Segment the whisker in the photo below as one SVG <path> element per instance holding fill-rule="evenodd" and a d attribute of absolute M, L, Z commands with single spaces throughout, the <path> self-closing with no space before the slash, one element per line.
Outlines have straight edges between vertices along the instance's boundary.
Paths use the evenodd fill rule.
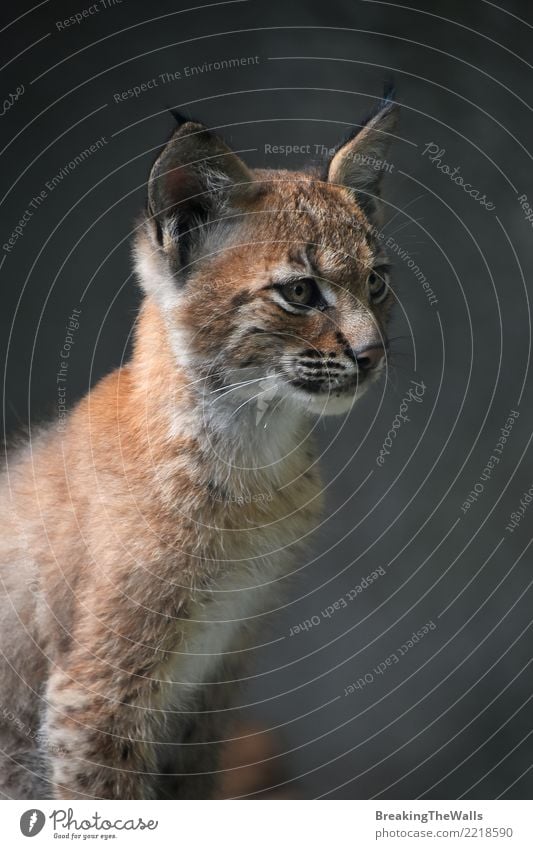
<path fill-rule="evenodd" d="M 250 379 L 250 381 L 246 380 L 242 381 L 238 381 L 232 384 L 227 384 L 223 386 L 211 391 L 210 394 L 215 394 L 218 392 L 220 392 L 230 388 L 231 387 L 238 386 L 244 384 L 248 382 L 253 382 L 255 379 Z"/>
<path fill-rule="evenodd" d="M 208 379 L 214 376 L 217 376 L 224 373 L 222 370 L 218 372 L 213 372 L 200 378 L 191 381 L 183 386 L 179 386 L 177 390 L 178 392 L 191 386 Z"/>
<path fill-rule="evenodd" d="M 264 427 L 266 430 L 268 422 L 272 417 L 272 416 L 281 403 L 284 399 L 284 396 L 282 395 L 276 404 L 272 409 L 268 411 L 268 416 L 266 421 L 265 422 Z"/>
<path fill-rule="evenodd" d="M 246 400 L 233 411 L 229 418 L 230 419 L 235 416 L 238 411 L 247 404 L 254 400 L 258 398 L 263 394 L 271 389 L 271 387 L 266 387 L 262 391 Z"/>
<path fill-rule="evenodd" d="M 263 376 L 258 378 L 257 378 L 246 381 L 240 382 L 233 384 L 228 387 L 226 386 L 216 390 L 214 390 L 209 394 L 214 394 L 223 390 L 228 390 L 218 397 L 221 398 L 238 388 L 250 385 L 257 382 L 264 380 L 266 378 Z"/>
<path fill-rule="evenodd" d="M 397 211 L 392 217 L 389 221 L 387 221 L 383 228 L 383 233 L 387 229 L 398 216 L 399 215 L 405 212 L 408 208 L 421 199 L 426 195 L 422 194 L 416 197 L 406 204 L 402 209 Z"/>
<path fill-rule="evenodd" d="M 401 224 L 394 230 L 388 234 L 389 237 L 396 236 L 399 232 L 410 224 L 415 224 L 419 223 L 424 219 L 419 218 L 417 219 L 409 219 Z"/>

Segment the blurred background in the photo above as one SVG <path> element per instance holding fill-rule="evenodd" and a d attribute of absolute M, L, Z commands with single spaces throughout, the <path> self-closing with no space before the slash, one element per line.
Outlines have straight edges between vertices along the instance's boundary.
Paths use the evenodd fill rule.
<path fill-rule="evenodd" d="M 386 77 L 394 76 L 403 114 L 385 178 L 386 221 L 398 305 L 393 325 L 392 367 L 386 382 L 367 395 L 349 417 L 319 423 L 321 462 L 327 490 L 327 513 L 305 560 L 287 583 L 285 605 L 264 614 L 264 648 L 258 649 L 232 715 L 236 728 L 263 729 L 269 736 L 253 739 L 251 759 L 265 760 L 262 783 L 276 793 L 311 798 L 529 798 L 533 792 L 532 743 L 531 525 L 533 512 L 525 495 L 532 485 L 529 280 L 532 266 L 531 65 L 533 10 L 530 3 L 444 0 L 403 4 L 373 0 L 196 2 L 109 0 L 43 3 L 22 2 L 2 10 L 2 184 L 0 257 L 4 433 L 8 436 L 56 413 L 58 357 L 72 310 L 81 310 L 69 366 L 67 407 L 127 356 L 140 295 L 131 271 L 131 239 L 143 202 L 150 163 L 172 129 L 171 106 L 217 129 L 253 166 L 296 168 L 317 160 L 375 105 Z M 232 796 L 252 791 L 245 783 L 227 790 Z M 388 435 L 401 408 L 406 419 Z"/>

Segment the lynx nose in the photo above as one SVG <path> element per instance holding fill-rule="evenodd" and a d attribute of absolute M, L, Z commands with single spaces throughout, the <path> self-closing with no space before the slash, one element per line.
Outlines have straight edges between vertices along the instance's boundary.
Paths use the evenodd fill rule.
<path fill-rule="evenodd" d="M 366 372 L 375 369 L 381 362 L 385 354 L 385 347 L 381 344 L 374 344 L 361 349 L 358 349 L 353 351 L 356 363 L 359 369 Z"/>

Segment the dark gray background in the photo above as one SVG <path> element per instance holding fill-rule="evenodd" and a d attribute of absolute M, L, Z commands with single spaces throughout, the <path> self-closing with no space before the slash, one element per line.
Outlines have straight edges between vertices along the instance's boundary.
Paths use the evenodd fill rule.
<path fill-rule="evenodd" d="M 130 236 L 143 201 L 149 163 L 173 126 L 165 107 L 174 106 L 222 131 L 235 149 L 255 149 L 246 155 L 252 165 L 299 167 L 305 157 L 267 155 L 264 144 L 332 144 L 374 104 L 387 74 L 394 73 L 404 113 L 385 190 L 390 222 L 385 228 L 425 273 L 439 301 L 432 307 L 405 260 L 395 259 L 394 281 L 401 304 L 393 331 L 394 367 L 387 384 L 367 396 L 346 421 L 332 419 L 320 427 L 329 512 L 282 610 L 265 621 L 265 640 L 283 639 L 256 653 L 252 679 L 245 686 L 236 718 L 257 720 L 279 733 L 284 763 L 304 796 L 432 798 L 523 798 L 531 795 L 531 594 L 530 512 L 511 535 L 504 528 L 533 479 L 529 446 L 532 397 L 528 376 L 530 335 L 528 298 L 532 232 L 516 198 L 524 193 L 533 198 L 530 145 L 532 8 L 528 2 L 415 2 L 414 6 L 353 0 L 226 3 L 189 11 L 183 2 L 125 0 L 62 32 L 54 22 L 92 4 L 48 2 L 9 25 L 31 5 L 9 6 L 2 37 L 2 96 L 24 84 L 26 93 L 0 120 L 2 156 L 2 245 L 33 197 L 78 152 L 104 134 L 108 143 L 50 192 L 10 254 L 0 251 L 2 354 L 5 362 L 4 409 L 7 433 L 54 413 L 55 379 L 66 319 L 74 307 L 83 309 L 69 376 L 69 406 L 125 356 L 140 294 L 131 276 Z M 112 95 L 164 73 L 227 58 L 256 55 L 259 63 L 238 69 L 207 72 L 160 87 L 117 104 Z M 289 637 L 290 626 L 317 614 L 380 565 L 387 572 L 348 606 L 307 633 Z M 463 515 L 461 505 L 480 476 L 512 408 L 521 412 L 501 460 L 477 502 Z M 431 619 L 438 626 L 399 662 L 354 695 L 344 696 L 344 688 L 373 669 Z M 375 460 L 412 378 L 427 385 L 422 404 L 413 404 L 382 469 Z M 443 159 L 496 205 L 494 212 L 483 208 L 421 154 L 430 141 L 445 149 Z"/>

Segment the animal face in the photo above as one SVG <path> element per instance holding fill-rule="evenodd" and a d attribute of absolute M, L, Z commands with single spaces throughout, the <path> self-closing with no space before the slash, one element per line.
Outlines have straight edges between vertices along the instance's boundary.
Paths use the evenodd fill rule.
<path fill-rule="evenodd" d="M 270 400 L 286 398 L 317 413 L 346 411 L 384 369 L 387 351 L 386 324 L 393 298 L 389 284 L 389 267 L 374 225 L 379 212 L 379 174 L 371 165 L 385 153 L 396 118 L 396 108 L 389 101 L 360 131 L 337 150 L 324 173 L 250 170 L 221 140 L 201 126 L 187 121 L 178 129 L 154 165 L 149 184 L 148 215 L 136 253 L 143 286 L 162 308 L 176 359 L 223 399 L 225 387 L 232 403 L 268 394 Z"/>

